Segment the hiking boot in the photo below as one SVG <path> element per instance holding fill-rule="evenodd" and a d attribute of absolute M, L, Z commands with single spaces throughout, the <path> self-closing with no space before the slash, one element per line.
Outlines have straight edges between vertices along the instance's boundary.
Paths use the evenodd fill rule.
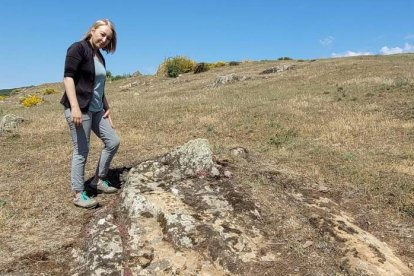
<path fill-rule="evenodd" d="M 119 190 L 118 189 L 112 186 L 110 186 L 111 183 L 107 180 L 99 179 L 97 182 L 93 181 L 90 183 L 89 187 L 95 190 L 99 193 L 107 193 L 105 194 L 115 193 Z M 93 183 L 94 182 L 96 183 Z"/>
<path fill-rule="evenodd" d="M 74 198 L 73 201 L 74 205 L 79 206 L 77 207 L 85 208 L 89 209 L 94 208 L 98 205 L 98 202 L 94 199 L 89 197 L 85 191 L 82 191 L 78 198 Z"/>

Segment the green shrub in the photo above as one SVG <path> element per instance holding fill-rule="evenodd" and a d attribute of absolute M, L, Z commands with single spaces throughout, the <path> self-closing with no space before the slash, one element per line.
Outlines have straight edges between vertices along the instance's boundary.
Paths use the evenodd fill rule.
<path fill-rule="evenodd" d="M 210 69 L 209 64 L 203 62 L 201 63 L 197 63 L 195 67 L 194 68 L 194 74 L 196 74 L 208 71 Z"/>
<path fill-rule="evenodd" d="M 230 61 L 229 64 L 231 66 L 236 66 L 240 64 L 242 62 L 234 61 Z"/>
<path fill-rule="evenodd" d="M 292 60 L 292 58 L 288 57 L 282 57 L 278 58 L 278 60 Z"/>
<path fill-rule="evenodd" d="M 7 98 L 7 96 L 1 95 L 0 96 L 0 101 L 2 101 Z"/>
<path fill-rule="evenodd" d="M 183 56 L 178 56 L 171 58 L 167 58 L 159 67 L 156 74 L 159 75 L 170 77 L 178 77 L 180 74 L 190 72 L 195 68 L 196 64 L 195 62 Z"/>
<path fill-rule="evenodd" d="M 43 98 L 37 95 L 28 95 L 26 96 L 21 98 L 20 103 L 25 107 L 31 107 L 39 104 L 43 102 L 44 101 Z"/>
<path fill-rule="evenodd" d="M 115 81 L 121 79 L 123 79 L 131 77 L 131 75 L 129 74 L 125 74 L 121 75 L 116 75 L 111 78 L 111 81 Z"/>
<path fill-rule="evenodd" d="M 52 88 L 47 88 L 43 93 L 43 95 L 47 95 L 54 94 L 60 93 L 59 92 Z"/>
<path fill-rule="evenodd" d="M 106 73 L 106 80 L 110 82 L 112 81 L 116 81 L 117 80 L 131 77 L 131 74 L 115 75 L 114 77 L 111 72 L 112 71 L 107 70 Z"/>

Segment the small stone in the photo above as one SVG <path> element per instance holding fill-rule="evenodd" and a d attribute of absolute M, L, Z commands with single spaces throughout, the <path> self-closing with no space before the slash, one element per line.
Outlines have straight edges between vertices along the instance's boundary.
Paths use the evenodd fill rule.
<path fill-rule="evenodd" d="M 172 188 L 171 190 L 172 194 L 174 194 L 176 196 L 180 195 L 179 194 L 179 190 L 175 188 Z"/>
<path fill-rule="evenodd" d="M 309 241 L 307 241 L 303 244 L 303 248 L 307 248 L 313 245 L 313 242 L 308 240 Z"/>
<path fill-rule="evenodd" d="M 269 253 L 265 255 L 260 258 L 261 261 L 270 262 L 275 261 L 276 259 L 275 255 L 271 254 L 273 253 Z"/>
<path fill-rule="evenodd" d="M 141 256 L 137 258 L 138 264 L 143 268 L 147 267 L 150 263 L 151 265 L 152 259 L 145 256 Z"/>
<path fill-rule="evenodd" d="M 319 258 L 319 256 L 316 252 L 312 252 L 310 255 L 311 258 L 316 258 L 314 259 Z"/>
<path fill-rule="evenodd" d="M 247 157 L 248 153 L 248 151 L 244 148 L 240 147 L 236 147 L 231 149 L 230 150 L 231 155 L 240 157 L 245 158 Z"/>
<path fill-rule="evenodd" d="M 410 263 L 408 263 L 408 267 L 411 268 L 413 267 L 413 265 L 410 261 Z"/>
<path fill-rule="evenodd" d="M 232 177 L 232 173 L 230 171 L 226 170 L 225 172 L 224 170 L 224 176 L 228 178 Z"/>
<path fill-rule="evenodd" d="M 322 185 L 319 185 L 318 190 L 319 192 L 326 193 L 329 191 L 329 188 L 324 185 L 320 184 Z"/>
<path fill-rule="evenodd" d="M 219 171 L 216 167 L 214 167 L 212 168 L 210 174 L 211 172 L 211 176 L 216 177 L 220 176 L 220 172 Z"/>

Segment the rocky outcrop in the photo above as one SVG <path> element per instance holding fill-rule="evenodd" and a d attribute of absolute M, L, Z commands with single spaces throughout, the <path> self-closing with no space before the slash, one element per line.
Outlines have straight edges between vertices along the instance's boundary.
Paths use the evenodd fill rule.
<path fill-rule="evenodd" d="M 77 259 L 86 272 L 97 275 L 109 274 L 122 271 L 134 275 L 224 275 L 228 273 L 241 274 L 261 262 L 270 262 L 276 258 L 267 248 L 267 237 L 257 227 L 257 220 L 260 211 L 244 194 L 232 187 L 220 166 L 213 162 L 212 153 L 206 139 L 196 139 L 155 160 L 148 160 L 132 168 L 129 172 L 121 194 L 120 213 L 123 218 L 118 220 L 118 229 L 111 215 L 100 219 L 89 233 L 91 237 L 83 252 L 76 252 Z"/>
<path fill-rule="evenodd" d="M 24 118 L 11 114 L 7 114 L 2 117 L 0 125 L 0 135 L 7 132 L 11 132 L 15 131 L 22 122 L 24 122 Z"/>
<path fill-rule="evenodd" d="M 343 253 L 343 266 L 346 267 L 348 272 L 357 275 L 399 275 L 403 276 L 408 275 L 413 275 L 411 270 L 397 257 L 389 246 L 374 236 L 356 225 L 351 217 L 344 212 L 340 210 L 338 205 L 329 199 L 325 198 L 318 198 L 310 201 L 306 204 L 310 209 L 315 211 L 310 220 L 311 224 L 323 235 L 328 235 L 342 244 L 341 249 Z"/>
<path fill-rule="evenodd" d="M 233 83 L 241 81 L 247 80 L 248 78 L 244 76 L 239 76 L 233 73 L 233 74 L 226 75 L 224 76 L 220 76 L 216 78 L 211 86 L 211 87 L 216 88 L 224 85 Z"/>
<path fill-rule="evenodd" d="M 120 89 L 124 90 L 128 89 L 132 87 L 134 87 L 138 85 L 138 82 L 137 81 L 133 81 L 135 82 L 128 83 L 124 85 L 119 86 Z"/>
<path fill-rule="evenodd" d="M 82 248 L 73 251 L 77 263 L 72 273 L 76 275 L 264 275 L 287 275 L 276 270 L 283 262 L 283 255 L 275 250 L 273 236 L 266 233 L 263 226 L 263 212 L 242 187 L 235 184 L 229 171 L 215 162 L 207 140 L 203 139 L 195 139 L 156 159 L 143 162 L 130 169 L 124 181 L 118 209 L 103 211 L 88 227 L 86 242 Z M 300 193 L 286 193 L 290 200 L 308 217 L 310 228 L 314 229 L 316 238 L 303 241 L 301 248 L 305 250 L 319 244 L 317 235 L 321 235 L 322 241 L 329 240 L 335 248 L 339 265 L 337 270 L 353 275 L 411 275 L 411 270 L 392 252 L 391 248 L 369 233 L 356 226 L 350 217 L 344 213 L 336 203 L 326 198 L 305 196 Z M 238 147 L 230 149 L 230 154 L 235 157 L 248 158 L 246 149 Z"/>
<path fill-rule="evenodd" d="M 294 67 L 294 65 L 283 64 L 278 66 L 272 67 L 261 72 L 260 74 L 265 74 L 278 73 L 293 69 Z"/>

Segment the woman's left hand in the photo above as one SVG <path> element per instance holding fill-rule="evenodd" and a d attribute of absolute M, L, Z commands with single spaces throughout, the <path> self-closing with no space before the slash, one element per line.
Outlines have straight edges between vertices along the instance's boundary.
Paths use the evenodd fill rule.
<path fill-rule="evenodd" d="M 106 110 L 105 111 L 105 112 L 103 116 L 103 118 L 108 119 L 109 122 L 112 128 L 115 128 L 110 115 L 110 109 Z"/>

